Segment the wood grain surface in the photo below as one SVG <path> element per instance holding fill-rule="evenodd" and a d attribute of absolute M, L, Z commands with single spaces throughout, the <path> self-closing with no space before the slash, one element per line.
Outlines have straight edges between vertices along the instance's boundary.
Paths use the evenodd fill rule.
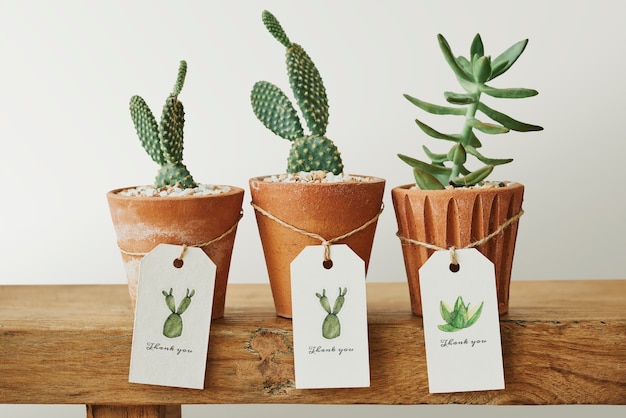
<path fill-rule="evenodd" d="M 371 283 L 367 284 L 371 379 L 371 388 L 295 390 L 291 321 L 275 315 L 269 286 L 261 284 L 229 284 L 224 318 L 213 321 L 212 325 L 204 390 L 173 388 L 128 383 L 133 316 L 126 285 L 108 285 L 0 286 L 0 403 L 37 404 L 87 404 L 89 418 L 176 416 L 180 404 L 472 404 L 545 405 L 568 404 L 626 404 L 626 280 L 516 281 L 512 282 L 510 312 L 501 318 L 506 390 L 431 395 L 428 391 L 422 321 L 411 313 L 406 283 Z"/>

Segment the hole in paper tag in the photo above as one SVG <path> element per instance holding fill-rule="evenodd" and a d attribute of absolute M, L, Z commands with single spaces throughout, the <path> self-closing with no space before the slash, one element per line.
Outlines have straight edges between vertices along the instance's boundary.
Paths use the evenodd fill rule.
<path fill-rule="evenodd" d="M 462 392 L 484 390 L 505 389 L 499 318 L 494 269 L 493 264 L 476 249 L 456 250 L 458 265 L 463 265 L 463 269 L 453 272 L 448 251 L 438 251 L 432 254 L 419 271 L 429 389 L 430 393 Z"/>
<path fill-rule="evenodd" d="M 291 288 L 292 292 L 295 384 L 296 388 L 333 388 L 370 387 L 365 272 L 365 263 L 346 245 L 332 245 L 332 269 L 319 261 L 324 259 L 324 246 L 310 246 L 305 248 L 291 264 Z"/>
<path fill-rule="evenodd" d="M 167 386 L 202 389 L 204 385 L 216 267 L 210 259 L 200 248 L 190 247 L 181 252 L 181 246 L 160 244 L 143 258 L 141 262 L 131 355 L 129 382 Z"/>

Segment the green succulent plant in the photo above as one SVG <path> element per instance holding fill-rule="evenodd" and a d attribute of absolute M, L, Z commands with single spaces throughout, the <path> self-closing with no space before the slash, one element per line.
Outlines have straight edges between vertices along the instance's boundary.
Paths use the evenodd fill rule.
<path fill-rule="evenodd" d="M 187 61 L 181 61 L 179 66 L 178 75 L 173 89 L 167 98 L 162 111 L 160 122 L 158 124 L 150 109 L 142 97 L 135 95 L 130 99 L 130 113 L 138 136 L 143 147 L 153 161 L 160 165 L 155 181 L 155 187 L 161 188 L 169 185 L 173 186 L 177 185 L 183 188 L 191 188 L 197 185 L 187 168 L 183 163 L 183 143 L 184 111 L 183 104 L 178 99 L 184 83 L 187 69 Z"/>
<path fill-rule="evenodd" d="M 345 296 L 347 293 L 347 288 L 343 289 L 339 288 L 339 295 L 335 300 L 333 308 L 331 310 L 330 304 L 324 288 L 322 294 L 316 292 L 316 297 L 318 297 L 322 307 L 327 313 L 322 325 L 322 334 L 325 339 L 333 339 L 339 337 L 341 333 L 341 326 L 340 321 L 337 315 L 341 310 L 345 302 Z"/>
<path fill-rule="evenodd" d="M 169 338 L 176 338 L 182 335 L 183 327 L 183 323 L 181 315 L 186 311 L 191 303 L 191 299 L 195 294 L 195 290 L 191 290 L 191 293 L 188 288 L 185 296 L 181 301 L 177 309 L 176 310 L 174 297 L 172 293 L 174 289 L 170 289 L 169 293 L 162 291 L 162 293 L 165 298 L 165 302 L 168 308 L 172 313 L 167 318 L 163 326 L 163 335 Z"/>
<path fill-rule="evenodd" d="M 495 88 L 486 84 L 510 69 L 525 49 L 528 39 L 516 43 L 494 59 L 485 55 L 483 43 L 479 33 L 475 36 L 471 45 L 469 58 L 461 56 L 455 57 L 446 39 L 439 33 L 438 42 L 445 59 L 465 92 L 461 93 L 445 92 L 444 96 L 447 102 L 453 106 L 445 106 L 429 103 L 406 94 L 403 96 L 413 104 L 428 113 L 439 115 L 454 115 L 463 116 L 465 120 L 460 133 L 449 134 L 440 132 L 416 118 L 416 123 L 423 132 L 431 137 L 452 142 L 453 144 L 447 153 L 438 154 L 423 146 L 424 151 L 432 163 L 427 163 L 403 154 L 397 155 L 412 168 L 417 185 L 422 189 L 430 190 L 443 189 L 446 185 L 459 186 L 472 186 L 486 179 L 491 173 L 495 166 L 512 162 L 511 158 L 501 159 L 487 158 L 477 151 L 482 145 L 474 131 L 479 131 L 485 134 L 504 134 L 511 130 L 520 132 L 541 131 L 543 127 L 518 121 L 490 107 L 481 100 L 483 93 L 491 97 L 516 99 L 534 96 L 538 94 L 536 90 L 525 88 Z M 465 166 L 469 154 L 484 165 L 472 172 Z M 479 111 L 494 122 L 483 122 L 476 117 Z"/>
<path fill-rule="evenodd" d="M 291 42 L 277 19 L 267 10 L 262 13 L 263 23 L 272 36 L 286 48 L 287 71 L 292 92 L 310 133 L 305 135 L 298 113 L 289 98 L 278 86 L 266 81 L 259 81 L 254 84 L 251 94 L 251 102 L 254 114 L 271 131 L 292 143 L 288 159 L 287 173 L 320 170 L 339 174 L 343 172 L 343 166 L 340 154 L 332 140 L 325 136 L 329 115 L 329 106 L 325 88 L 318 70 L 309 56 L 301 46 Z"/>
<path fill-rule="evenodd" d="M 470 304 L 465 304 L 461 296 L 458 297 L 453 308 L 452 308 L 444 302 L 440 300 L 440 313 L 446 324 L 438 325 L 438 327 L 441 331 L 448 332 L 455 332 L 473 325 L 479 318 L 482 312 L 484 301 L 478 307 L 470 309 Z"/>

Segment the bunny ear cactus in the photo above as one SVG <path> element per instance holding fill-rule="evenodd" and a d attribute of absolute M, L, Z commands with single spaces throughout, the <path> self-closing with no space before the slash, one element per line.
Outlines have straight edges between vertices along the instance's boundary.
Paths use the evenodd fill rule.
<path fill-rule="evenodd" d="M 183 188 L 191 188 L 197 186 L 186 166 L 182 163 L 183 145 L 184 111 L 182 102 L 177 99 L 183 87 L 188 64 L 182 60 L 179 67 L 178 74 L 173 90 L 168 97 L 163 108 L 160 123 L 158 123 L 144 99 L 137 95 L 133 96 L 130 101 L 130 113 L 138 136 L 143 147 L 153 161 L 161 166 L 155 180 L 155 187 L 161 188 L 169 185 L 173 186 L 177 185 Z"/>
<path fill-rule="evenodd" d="M 422 148 L 432 163 L 427 163 L 399 153 L 398 157 L 412 167 L 417 185 L 422 189 L 428 190 L 443 189 L 446 185 L 459 186 L 472 186 L 484 180 L 492 171 L 495 166 L 511 162 L 512 159 L 494 159 L 483 156 L 478 150 L 482 145 L 474 130 L 487 134 L 504 134 L 511 130 L 520 132 L 541 131 L 543 127 L 518 121 L 488 106 L 482 100 L 482 93 L 495 98 L 526 98 L 539 94 L 536 90 L 524 88 L 495 88 L 486 84 L 507 71 L 515 63 L 526 47 L 528 40 L 517 42 L 493 60 L 484 54 L 484 47 L 480 34 L 476 35 L 471 45 L 469 59 L 462 56 L 455 57 L 446 39 L 439 33 L 438 42 L 445 59 L 465 92 L 461 93 L 445 92 L 444 96 L 447 102 L 455 106 L 442 106 L 426 102 L 405 93 L 404 97 L 417 107 L 431 114 L 464 116 L 465 120 L 460 133 L 450 134 L 440 132 L 416 118 L 416 123 L 424 133 L 436 139 L 451 141 L 453 145 L 447 153 L 439 154 L 431 152 L 426 146 Z M 468 170 L 465 165 L 469 154 L 481 162 L 483 166 L 474 171 Z M 477 118 L 478 111 L 496 123 L 482 121 Z"/>
<path fill-rule="evenodd" d="M 187 289 L 186 296 L 181 300 L 177 310 L 175 307 L 175 301 L 171 287 L 169 293 L 162 291 L 162 293 L 165 298 L 165 302 L 171 313 L 167 318 L 163 326 L 163 335 L 169 338 L 176 338 L 182 335 L 183 327 L 183 323 L 181 315 L 186 311 L 191 303 L 191 299 L 195 294 L 195 290 L 191 290 L 191 292 Z"/>
<path fill-rule="evenodd" d="M 251 102 L 254 114 L 266 127 L 277 135 L 292 142 L 288 160 L 287 173 L 321 170 L 339 174 L 343 173 L 343 166 L 340 154 L 333 141 L 325 136 L 329 115 L 329 106 L 325 88 L 319 72 L 309 56 L 301 46 L 291 42 L 278 21 L 270 12 L 264 11 L 262 15 L 263 23 L 272 36 L 286 48 L 287 70 L 291 89 L 310 133 L 305 134 L 298 114 L 291 101 L 279 87 L 267 81 L 258 81 L 253 87 L 251 94 Z"/>
<path fill-rule="evenodd" d="M 345 302 L 345 296 L 347 293 L 347 288 L 343 289 L 339 288 L 339 295 L 335 300 L 332 310 L 324 288 L 322 294 L 316 292 L 316 296 L 319 300 L 322 307 L 327 313 L 322 325 L 322 334 L 325 339 L 333 339 L 339 337 L 341 333 L 341 326 L 340 321 L 337 315 L 341 310 Z"/>

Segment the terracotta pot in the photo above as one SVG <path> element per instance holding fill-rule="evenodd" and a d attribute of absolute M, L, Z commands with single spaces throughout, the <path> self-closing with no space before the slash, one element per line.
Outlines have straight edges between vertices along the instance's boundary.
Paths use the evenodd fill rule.
<path fill-rule="evenodd" d="M 495 231 L 503 224 L 520 213 L 523 199 L 524 185 L 514 184 L 507 187 L 489 188 L 461 188 L 449 190 L 427 190 L 411 189 L 415 185 L 411 184 L 392 188 L 392 198 L 400 237 L 431 244 L 441 248 L 463 248 L 486 237 Z M 481 245 L 474 247 L 494 263 L 499 311 L 501 315 L 508 312 L 510 279 L 518 227 L 518 222 L 512 222 L 507 228 Z M 422 316 L 419 281 L 419 270 L 434 250 L 401 239 L 401 244 L 409 287 L 412 310 L 415 315 Z"/>
<path fill-rule="evenodd" d="M 317 234 L 327 240 L 335 238 L 351 232 L 377 217 L 381 209 L 385 183 L 385 179 L 375 178 L 368 182 L 322 183 L 296 183 L 264 182 L 262 177 L 251 178 L 249 182 L 253 204 L 289 225 L 304 231 Z M 308 245 L 321 245 L 320 241 L 282 225 L 259 211 L 255 209 L 257 224 L 262 244 L 270 283 L 277 315 L 287 318 L 292 317 L 290 270 L 290 262 Z M 367 272 L 377 222 L 374 221 L 364 229 L 335 243 L 348 245 L 364 262 Z"/>
<path fill-rule="evenodd" d="M 227 282 L 235 236 L 237 223 L 241 216 L 244 189 L 230 186 L 229 192 L 212 195 L 161 198 L 155 197 L 125 197 L 117 193 L 123 189 L 112 190 L 106 194 L 111 214 L 127 276 L 131 301 L 135 307 L 140 263 L 143 256 L 161 243 L 192 246 L 206 243 L 218 237 L 233 227 L 232 231 L 212 244 L 201 247 L 216 265 L 216 273 L 212 314 L 213 319 L 223 317 Z"/>

